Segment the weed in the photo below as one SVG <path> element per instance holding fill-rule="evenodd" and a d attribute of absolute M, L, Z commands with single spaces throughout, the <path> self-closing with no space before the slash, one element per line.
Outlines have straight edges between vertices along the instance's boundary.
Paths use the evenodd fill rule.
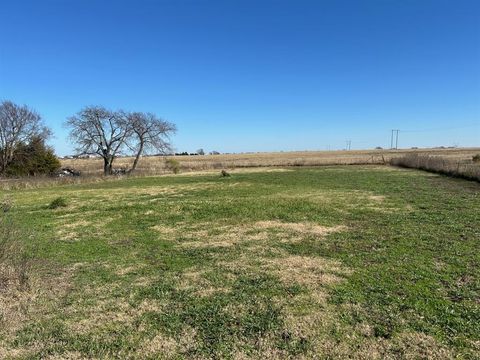
<path fill-rule="evenodd" d="M 12 201 L 10 198 L 6 198 L 0 202 L 0 210 L 5 213 L 10 211 L 13 205 Z"/>
<path fill-rule="evenodd" d="M 52 200 L 48 206 L 49 209 L 56 209 L 62 207 L 66 207 L 68 204 L 67 200 L 65 198 L 61 197 L 58 197 L 53 200 Z"/>

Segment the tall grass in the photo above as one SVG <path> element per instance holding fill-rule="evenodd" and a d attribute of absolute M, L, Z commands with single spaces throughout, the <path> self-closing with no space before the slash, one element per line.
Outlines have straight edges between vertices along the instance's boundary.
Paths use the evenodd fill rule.
<path fill-rule="evenodd" d="M 23 243 L 21 238 L 22 234 L 10 215 L 10 210 L 13 204 L 8 200 L 4 200 L 0 202 L 0 296 L 8 289 L 13 288 L 22 290 L 28 287 L 28 283 L 30 266 L 30 262 L 24 250 Z"/>
<path fill-rule="evenodd" d="M 424 155 L 414 153 L 408 154 L 401 157 L 393 158 L 389 161 L 391 165 L 407 168 L 414 168 L 445 175 L 479 181 L 480 183 L 480 164 L 470 160 L 453 160 L 438 156 Z"/>

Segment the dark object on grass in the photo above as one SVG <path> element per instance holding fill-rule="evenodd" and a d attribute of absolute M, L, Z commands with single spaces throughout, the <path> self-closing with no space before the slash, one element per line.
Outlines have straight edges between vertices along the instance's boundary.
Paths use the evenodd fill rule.
<path fill-rule="evenodd" d="M 472 161 L 475 163 L 480 163 L 480 154 L 477 154 L 472 157 Z"/>
<path fill-rule="evenodd" d="M 123 175 L 127 174 L 127 169 L 123 168 L 115 168 L 117 169 L 113 169 L 112 172 L 113 175 Z"/>
<path fill-rule="evenodd" d="M 52 201 L 48 206 L 49 209 L 56 209 L 60 207 L 66 207 L 67 205 L 67 201 L 65 198 L 61 197 L 58 197 Z"/>
<path fill-rule="evenodd" d="M 226 170 L 222 170 L 221 172 L 221 176 L 224 177 L 229 177 L 231 176 Z"/>
<path fill-rule="evenodd" d="M 57 177 L 79 177 L 81 173 L 78 171 L 72 168 L 61 168 L 56 174 Z"/>

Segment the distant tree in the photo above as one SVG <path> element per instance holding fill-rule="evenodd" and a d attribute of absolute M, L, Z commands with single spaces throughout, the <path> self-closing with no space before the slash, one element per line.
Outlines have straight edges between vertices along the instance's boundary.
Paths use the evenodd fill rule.
<path fill-rule="evenodd" d="M 205 155 L 205 152 L 203 148 L 201 148 L 197 150 L 197 154 L 200 155 Z"/>
<path fill-rule="evenodd" d="M 90 106 L 83 109 L 66 121 L 66 126 L 70 128 L 70 137 L 77 146 L 76 151 L 82 154 L 96 154 L 103 158 L 104 166 L 104 174 L 108 175 L 112 174 L 112 167 L 115 159 L 120 153 L 125 146 L 127 138 L 132 134 L 132 127 L 127 119 L 127 115 L 121 111 L 113 112 L 101 106 Z"/>
<path fill-rule="evenodd" d="M 212 151 L 211 150 L 210 155 L 218 155 L 221 153 L 217 151 Z"/>
<path fill-rule="evenodd" d="M 166 154 L 172 151 L 169 141 L 169 136 L 176 132 L 176 127 L 174 124 L 164 120 L 151 113 L 134 112 L 127 115 L 127 120 L 128 124 L 131 128 L 131 134 L 127 140 L 129 146 L 135 153 L 135 159 L 129 172 L 133 172 L 136 168 L 139 160 L 142 154 L 154 151 L 158 154 Z"/>
<path fill-rule="evenodd" d="M 33 176 L 47 174 L 47 175 L 55 173 L 59 169 L 61 165 L 52 148 L 47 146 L 44 139 L 40 136 L 35 136 L 27 143 L 23 143 L 17 144 L 13 158 L 6 169 L 6 174 L 10 176 Z"/>
<path fill-rule="evenodd" d="M 16 152 L 21 146 L 29 143 L 36 139 L 45 140 L 51 135 L 51 131 L 45 126 L 39 114 L 25 105 L 21 106 L 17 105 L 10 101 L 4 101 L 0 103 L 0 175 L 4 174 L 6 170 L 13 160 Z"/>

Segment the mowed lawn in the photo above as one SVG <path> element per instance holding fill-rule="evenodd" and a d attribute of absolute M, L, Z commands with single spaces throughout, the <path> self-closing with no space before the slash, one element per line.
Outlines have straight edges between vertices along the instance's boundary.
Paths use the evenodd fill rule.
<path fill-rule="evenodd" d="M 218 172 L 202 174 L 120 179 L 115 181 L 0 192 L 0 198 L 10 197 L 14 204 L 8 214 L 20 233 L 30 265 L 28 287 L 0 289 L 2 312 L 0 331 L 0 358 L 173 358 L 365 358 L 480 358 L 480 184 L 417 171 L 373 166 L 335 166 L 331 167 L 233 171 L 231 177 L 220 177 Z M 47 205 L 60 196 L 65 198 L 68 206 L 50 210 Z"/>

